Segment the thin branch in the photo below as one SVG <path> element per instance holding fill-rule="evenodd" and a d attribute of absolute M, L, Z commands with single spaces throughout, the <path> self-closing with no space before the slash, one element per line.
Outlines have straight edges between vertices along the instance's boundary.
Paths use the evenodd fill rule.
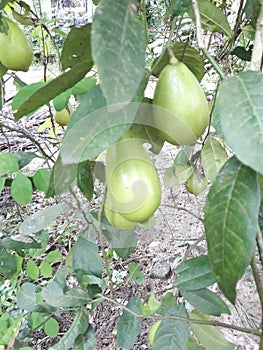
<path fill-rule="evenodd" d="M 191 319 L 183 317 L 177 316 L 168 315 L 166 316 L 147 316 L 147 319 L 152 319 L 156 321 L 159 320 L 173 319 L 176 320 L 185 321 L 190 324 L 192 323 L 197 324 L 199 324 L 211 326 L 215 326 L 224 328 L 233 329 L 242 332 L 255 335 L 257 336 L 261 336 L 261 331 L 258 329 L 252 329 L 244 327 L 238 326 L 233 325 L 217 321 L 211 320 L 201 320 Z M 102 299 L 112 303 L 124 310 L 128 312 L 137 318 L 144 318 L 146 317 L 142 315 L 135 312 L 124 305 L 119 303 L 119 302 L 104 295 L 99 294 L 100 298 L 93 301 L 94 302 L 100 301 Z"/>
<path fill-rule="evenodd" d="M 223 72 L 215 60 L 210 54 L 206 48 L 205 47 L 205 46 L 203 38 L 203 30 L 201 24 L 201 20 L 200 13 L 198 7 L 197 0 L 192 0 L 192 5 L 195 17 L 196 30 L 197 36 L 197 41 L 199 49 L 202 50 L 202 51 L 208 60 L 212 65 L 216 71 L 219 75 L 222 80 L 223 78 L 224 80 L 225 76 Z"/>
<path fill-rule="evenodd" d="M 254 43 L 251 60 L 251 70 L 257 71 L 261 71 L 262 66 L 263 50 L 263 5 L 261 5 L 261 8 L 259 16 L 257 22 L 257 27 L 255 35 Z"/>
<path fill-rule="evenodd" d="M 263 349 L 263 287 L 259 272 L 257 267 L 255 253 L 254 253 L 251 260 L 251 263 L 250 263 L 252 271 L 256 286 L 260 301 L 261 307 L 261 316 L 262 314 L 261 324 L 260 329 L 261 327 L 260 342 L 260 350 Z"/>
<path fill-rule="evenodd" d="M 178 210 L 182 210 L 193 216 L 202 222 L 203 222 L 203 218 L 202 218 L 188 209 L 184 207 L 180 206 L 173 205 L 167 204 L 161 204 L 161 206 L 162 206 L 175 209 Z"/>

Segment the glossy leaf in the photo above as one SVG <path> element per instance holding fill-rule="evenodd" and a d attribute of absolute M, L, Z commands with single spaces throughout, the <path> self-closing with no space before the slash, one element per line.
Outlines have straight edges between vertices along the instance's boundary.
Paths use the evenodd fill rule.
<path fill-rule="evenodd" d="M 179 289 L 186 290 L 195 290 L 199 289 L 204 288 L 215 283 L 215 279 L 212 272 L 208 256 L 201 256 L 192 258 L 185 261 L 178 266 L 176 270 L 177 276 L 175 284 Z"/>
<path fill-rule="evenodd" d="M 33 93 L 19 106 L 17 111 L 14 115 L 16 121 L 20 119 L 22 116 L 27 115 L 47 103 L 51 100 L 56 96 L 73 86 L 85 76 L 89 69 L 86 63 L 78 63 L 68 71 L 64 73 L 58 77 L 48 82 L 42 87 Z"/>
<path fill-rule="evenodd" d="M 91 200 L 93 195 L 94 187 L 93 174 L 91 170 L 90 161 L 86 161 L 79 164 L 78 167 L 77 181 L 77 185 L 81 191 L 87 198 L 87 199 Z"/>
<path fill-rule="evenodd" d="M 11 279 L 16 273 L 18 269 L 18 262 L 16 256 L 4 250 L 0 250 L 0 273 L 7 277 L 5 278 Z"/>
<path fill-rule="evenodd" d="M 205 175 L 209 180 L 214 181 L 215 178 L 222 166 L 224 165 L 228 158 L 227 153 L 218 140 L 211 136 L 208 136 L 204 145 L 202 149 L 201 154 L 202 163 Z"/>
<path fill-rule="evenodd" d="M 258 215 L 260 203 L 260 192 L 256 174 L 252 169 L 239 162 L 234 156 L 221 169 L 215 181 L 208 194 L 205 209 L 205 216 L 204 220 L 208 249 L 208 253 L 213 273 L 220 288 L 226 297 L 234 304 L 236 295 L 235 286 L 245 271 L 250 262 L 255 246 L 255 241 L 258 222 Z"/>
<path fill-rule="evenodd" d="M 141 324 L 142 322 L 141 318 L 137 318 L 126 310 L 124 310 L 118 321 L 117 328 L 117 342 L 118 346 L 124 349 L 128 350 L 132 348 L 135 342 L 136 338 L 140 332 L 141 328 Z M 132 297 L 129 301 L 126 307 L 136 313 L 140 314 L 141 300 L 137 297 Z"/>
<path fill-rule="evenodd" d="M 153 342 L 153 350 L 180 350 L 185 349 L 186 345 L 188 341 L 188 328 L 187 323 L 188 322 L 174 319 L 165 319 L 167 320 L 162 320 L 156 331 Z M 172 315 L 186 318 L 186 313 L 185 309 L 183 305 L 174 305 Z"/>
<path fill-rule="evenodd" d="M 178 16 L 184 14 L 188 10 L 191 5 L 191 0 L 171 0 L 171 2 L 167 11 L 166 17 L 167 16 Z"/>
<path fill-rule="evenodd" d="M 29 311 L 33 311 L 36 309 L 37 305 L 36 291 L 36 287 L 34 284 L 26 282 L 18 289 L 17 296 L 17 303 L 19 308 Z"/>
<path fill-rule="evenodd" d="M 32 184 L 28 177 L 22 173 L 18 173 L 12 182 L 11 187 L 11 194 L 13 198 L 17 203 L 21 205 L 25 205 L 29 203 L 31 200 L 33 191 Z"/>
<path fill-rule="evenodd" d="M 51 174 L 49 170 L 45 169 L 38 169 L 34 175 L 33 178 L 33 183 L 35 187 L 39 190 L 43 192 L 47 192 L 47 191 L 49 184 Z"/>
<path fill-rule="evenodd" d="M 19 228 L 19 232 L 26 235 L 33 234 L 40 231 L 55 220 L 59 215 L 64 214 L 69 211 L 71 207 L 67 204 L 55 204 L 40 210 L 34 214 L 31 214 L 33 215 L 27 217 L 22 223 Z"/>
<path fill-rule="evenodd" d="M 226 16 L 223 13 L 216 5 L 212 3 L 208 0 L 198 0 L 198 8 L 200 13 L 201 21 L 202 28 L 209 31 L 222 33 L 230 37 L 232 36 L 232 32 Z M 194 20 L 194 14 L 192 8 L 190 8 L 188 12 L 191 18 Z"/>
<path fill-rule="evenodd" d="M 18 161 L 14 155 L 14 154 L 7 152 L 1 152 L 0 155 L 0 174 L 11 174 L 18 171 L 19 169 Z"/>
<path fill-rule="evenodd" d="M 237 158 L 243 163 L 249 166 L 253 169 L 263 174 L 263 157 L 261 156 L 262 150 L 263 126 L 263 112 L 262 107 L 263 85 L 263 77 L 261 73 L 251 71 L 247 71 L 226 79 L 222 82 L 216 102 L 216 108 L 215 112 L 220 122 L 223 134 L 228 144 L 233 150 Z"/>
<path fill-rule="evenodd" d="M 26 267 L 27 269 L 27 273 L 30 278 L 34 280 L 38 279 L 39 275 L 39 269 L 35 262 L 32 260 L 28 260 L 27 263 Z"/>
<path fill-rule="evenodd" d="M 84 334 L 85 334 L 89 326 L 88 319 L 88 315 L 87 311 L 85 307 L 81 307 L 75 312 L 75 316 L 74 320 L 69 329 L 63 336 L 58 343 L 51 347 L 50 346 L 50 350 L 62 350 L 69 349 L 73 346 L 75 341 L 79 335 Z"/>
<path fill-rule="evenodd" d="M 172 44 L 171 48 L 176 58 L 181 61 L 189 68 L 199 81 L 201 81 L 204 75 L 204 62 L 202 57 L 197 50 L 186 43 L 177 43 L 173 45 Z M 162 55 L 162 58 L 158 57 L 153 64 L 154 68 L 153 73 L 157 78 L 164 67 L 168 64 L 170 60 L 170 56 L 167 48 Z M 155 66 L 158 59 L 159 61 Z"/>
<path fill-rule="evenodd" d="M 209 326 L 206 324 L 199 324 L 191 322 L 190 326 L 200 343 L 204 346 L 206 350 L 213 350 L 217 349 L 224 350 L 234 350 L 235 346 L 231 343 L 227 341 L 219 330 L 214 326 Z M 190 319 L 199 320 L 206 320 L 206 321 L 211 319 L 210 316 L 202 314 L 198 312 L 194 311 L 189 314 L 190 318 Z"/>
<path fill-rule="evenodd" d="M 102 89 L 108 105 L 112 105 L 126 103 L 130 102 L 134 96 L 144 75 L 145 55 L 145 34 L 143 25 L 143 21 L 139 20 L 137 12 L 132 3 L 128 0 L 119 1 L 111 0 L 101 0 L 95 12 L 92 27 L 92 52 L 94 61 L 97 68 Z"/>
<path fill-rule="evenodd" d="M 184 298 L 195 308 L 202 312 L 210 315 L 219 316 L 223 313 L 231 314 L 230 313 L 230 311 L 225 302 L 216 294 L 208 289 L 201 289 L 197 290 L 189 291 L 180 290 L 181 293 Z"/>
<path fill-rule="evenodd" d="M 53 318 L 51 318 L 46 321 L 44 326 L 44 330 L 47 336 L 51 337 L 49 338 L 54 338 L 58 335 L 59 329 L 59 325 L 57 321 Z"/>
<path fill-rule="evenodd" d="M 54 307 L 59 308 L 64 307 L 64 308 L 68 307 L 72 307 L 81 306 L 88 303 L 89 297 L 87 292 L 80 288 L 75 287 L 71 287 L 66 284 L 66 278 L 68 274 L 73 271 L 68 267 L 63 267 L 56 273 L 55 278 L 48 283 L 42 290 L 42 296 L 48 304 Z"/>
<path fill-rule="evenodd" d="M 181 165 L 179 164 L 172 167 L 166 169 L 164 175 L 164 183 L 166 187 L 171 187 L 179 185 L 185 183 L 185 182 L 192 174 L 194 170 L 193 168 L 190 164 L 186 165 Z"/>
<path fill-rule="evenodd" d="M 23 168 L 24 167 L 30 163 L 33 159 L 39 157 L 36 153 L 32 152 L 28 152 L 18 151 L 14 153 L 14 157 L 15 156 L 17 160 L 19 165 L 19 169 Z"/>
<path fill-rule="evenodd" d="M 91 24 L 87 24 L 80 27 L 73 27 L 68 34 L 63 47 L 62 52 L 61 59 L 63 70 L 65 70 L 74 66 L 77 64 L 86 62 L 88 72 L 93 66 L 93 61 L 91 51 Z"/>

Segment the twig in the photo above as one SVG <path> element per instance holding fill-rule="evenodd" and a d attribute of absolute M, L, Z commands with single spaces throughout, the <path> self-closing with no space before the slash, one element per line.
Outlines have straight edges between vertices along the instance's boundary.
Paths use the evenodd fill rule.
<path fill-rule="evenodd" d="M 255 335 L 257 336 L 261 336 L 262 332 L 258 329 L 252 329 L 244 327 L 229 324 L 217 321 L 211 320 L 201 320 L 191 319 L 184 317 L 168 315 L 166 316 L 147 316 L 148 319 L 152 319 L 156 321 L 159 320 L 173 319 L 187 322 L 189 324 L 193 323 L 195 324 L 199 324 L 211 326 L 215 326 L 224 328 L 233 329 L 242 332 Z M 146 317 L 142 315 L 135 312 L 124 305 L 119 303 L 119 302 L 104 295 L 99 294 L 100 298 L 92 301 L 93 303 L 102 300 L 100 299 L 105 300 L 114 304 L 124 310 L 128 312 L 137 318 L 144 318 Z"/>
<path fill-rule="evenodd" d="M 202 50 L 202 51 L 208 60 L 212 65 L 215 69 L 216 71 L 219 75 L 222 80 L 223 78 L 224 80 L 225 76 L 223 72 L 217 63 L 205 47 L 204 41 L 203 38 L 203 32 L 201 24 L 201 20 L 200 13 L 198 7 L 197 0 L 192 0 L 192 5 L 195 17 L 196 30 L 197 34 L 197 41 L 199 49 Z"/>
<path fill-rule="evenodd" d="M 102 215 L 105 201 L 106 197 L 106 191 L 107 191 L 106 189 L 103 198 L 102 203 L 99 209 L 98 214 L 98 233 L 101 249 L 106 272 L 109 279 L 109 281 L 110 295 L 113 296 L 113 289 L 112 276 L 108 260 L 106 254 L 104 244 L 104 240 L 102 224 Z"/>
<path fill-rule="evenodd" d="M 161 204 L 161 206 L 162 206 L 175 209 L 178 210 L 182 210 L 193 216 L 202 222 L 203 222 L 203 218 L 199 217 L 199 216 L 188 209 L 184 207 L 180 206 L 173 205 L 167 204 Z"/>
<path fill-rule="evenodd" d="M 261 9 L 257 21 L 257 27 L 255 35 L 253 51 L 252 50 L 251 65 L 251 70 L 257 71 L 261 71 L 262 67 L 263 49 L 263 5 L 261 5 Z"/>
<path fill-rule="evenodd" d="M 259 257 L 263 268 L 263 243 L 262 234 L 260 229 L 259 226 L 256 234 L 256 236 L 257 246 L 259 254 Z"/>
<path fill-rule="evenodd" d="M 0 127 L 3 127 L 9 130 L 10 131 L 16 132 L 21 134 L 27 138 L 34 144 L 39 148 L 39 150 L 44 157 L 49 159 L 50 160 L 54 163 L 54 161 L 45 151 L 42 147 L 40 143 L 32 136 L 25 132 L 24 130 L 9 126 L 1 122 L 0 123 Z"/>
<path fill-rule="evenodd" d="M 261 312 L 262 316 L 260 328 L 261 328 L 260 341 L 260 350 L 263 350 L 263 287 L 258 269 L 257 267 L 255 253 L 254 253 L 251 260 L 251 263 L 250 263 L 252 271 L 256 286 L 260 301 L 261 307 Z"/>

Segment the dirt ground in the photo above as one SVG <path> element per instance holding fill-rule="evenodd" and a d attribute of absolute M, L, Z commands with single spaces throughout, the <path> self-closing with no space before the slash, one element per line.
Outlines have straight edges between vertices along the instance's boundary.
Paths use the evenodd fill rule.
<path fill-rule="evenodd" d="M 205 200 L 205 193 L 197 197 L 188 193 L 183 185 L 172 188 L 165 188 L 162 184 L 163 193 L 161 207 L 156 213 L 156 224 L 154 228 L 146 229 L 137 228 L 138 246 L 126 262 L 116 261 L 113 267 L 124 279 L 127 274 L 127 266 L 129 262 L 140 263 L 146 278 L 145 282 L 141 284 L 133 282 L 124 288 L 116 291 L 116 300 L 128 300 L 131 296 L 138 294 L 143 298 L 153 290 L 160 298 L 166 290 L 173 289 L 175 278 L 175 270 L 186 254 L 191 257 L 206 253 L 206 246 L 203 240 L 191 250 L 190 248 L 204 233 L 203 223 L 198 217 L 202 218 L 202 210 Z M 224 322 L 245 327 L 256 327 L 260 323 L 261 315 L 260 305 L 253 280 L 249 270 L 238 284 L 237 293 L 237 302 L 235 306 L 228 304 L 232 315 L 223 315 L 217 319 Z M 103 302 L 96 310 L 90 321 L 96 331 L 97 344 L 94 350 L 117 350 L 116 339 L 116 329 L 118 317 L 121 311 L 114 305 L 108 302 Z M 63 314 L 58 320 L 60 325 L 59 336 L 53 339 L 48 338 L 43 331 L 35 332 L 32 340 L 27 345 L 37 349 L 48 349 L 60 339 L 70 326 L 73 319 L 71 314 Z M 259 349 L 257 338 L 247 334 L 222 328 L 225 337 L 235 345 L 235 350 L 254 350 Z M 153 158 L 162 180 L 165 169 L 172 165 L 174 156 L 179 149 L 166 143 L 160 154 Z M 150 349 L 147 333 L 152 322 L 144 319 L 142 330 L 135 343 L 133 350 Z M 21 121 L 22 127 L 31 128 L 30 132 L 38 138 L 36 125 L 40 124 L 45 118 L 44 111 L 37 115 L 32 117 L 30 121 Z M 38 81 L 42 74 L 37 70 L 31 72 L 32 81 Z M 6 206 L 12 206 L 12 202 L 4 202 L 2 197 L 1 208 L 1 213 L 6 212 Z M 8 92 L 11 96 L 14 90 L 10 83 Z M 26 143 L 24 149 L 31 146 Z M 2 121 L 5 116 L 1 116 Z M 6 112 L 10 114 L 7 108 Z M 181 210 L 182 206 L 185 210 Z"/>

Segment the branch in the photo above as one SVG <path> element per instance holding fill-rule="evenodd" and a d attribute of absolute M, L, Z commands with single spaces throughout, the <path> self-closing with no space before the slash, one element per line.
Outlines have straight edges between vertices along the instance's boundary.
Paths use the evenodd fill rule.
<path fill-rule="evenodd" d="M 225 76 L 223 72 L 217 63 L 205 47 L 204 41 L 203 38 L 203 30 L 201 24 L 201 20 L 200 13 L 198 7 L 197 0 L 192 0 L 192 5 L 195 17 L 196 30 L 197 36 L 197 41 L 199 49 L 202 50 L 202 51 L 208 60 L 212 65 L 216 71 L 219 75 L 222 80 L 223 78 L 224 80 Z"/>
<path fill-rule="evenodd" d="M 196 324 L 200 324 L 205 325 L 214 326 L 231 329 L 250 334 L 253 334 L 257 336 L 261 336 L 261 331 L 258 329 L 252 329 L 233 325 L 217 321 L 209 320 L 201 320 L 191 319 L 183 317 L 177 316 L 168 315 L 166 316 L 147 316 L 147 319 L 151 319 L 156 321 L 159 320 L 173 319 L 187 322 L 189 324 L 193 323 Z M 99 294 L 100 298 L 93 301 L 94 302 L 96 302 L 102 299 L 112 303 L 131 314 L 135 317 L 144 319 L 146 317 L 140 314 L 139 314 L 128 308 L 124 305 L 115 300 L 108 297 L 104 295 Z"/>
<path fill-rule="evenodd" d="M 254 44 L 252 55 L 250 69 L 256 71 L 261 71 L 262 65 L 263 44 L 263 5 L 261 5 L 261 8 L 259 16 L 257 22 L 257 27 L 255 35 Z"/>

